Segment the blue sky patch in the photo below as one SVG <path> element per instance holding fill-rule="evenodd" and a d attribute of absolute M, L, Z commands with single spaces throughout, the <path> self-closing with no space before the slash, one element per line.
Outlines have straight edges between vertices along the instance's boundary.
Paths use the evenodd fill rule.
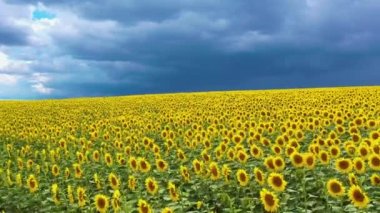
<path fill-rule="evenodd" d="M 32 16 L 33 20 L 49 19 L 54 19 L 56 17 L 55 14 L 52 13 L 47 11 L 42 10 L 38 10 L 38 9 L 34 11 L 33 12 Z"/>

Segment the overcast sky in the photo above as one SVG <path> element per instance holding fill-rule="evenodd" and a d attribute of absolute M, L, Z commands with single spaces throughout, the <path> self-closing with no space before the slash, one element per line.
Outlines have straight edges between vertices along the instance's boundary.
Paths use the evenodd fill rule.
<path fill-rule="evenodd" d="M 230 1 L 214 0 L 132 0 L 85 1 L 69 0 L 64 1 L 0 0 L 0 99 L 24 99 L 124 95 L 130 94 L 195 91 L 314 87 L 357 85 L 380 85 L 380 17 L 380 0 L 269 0 L 261 1 L 239 0 Z"/>

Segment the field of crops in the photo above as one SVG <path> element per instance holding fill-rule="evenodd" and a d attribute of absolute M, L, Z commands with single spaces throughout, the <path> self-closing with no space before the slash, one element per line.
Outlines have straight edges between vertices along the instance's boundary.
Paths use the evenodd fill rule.
<path fill-rule="evenodd" d="M 199 93 L 57 100 L 31 101 L 0 101 L 0 210 L 7 212 L 165 212 L 380 212 L 380 87 L 362 87 L 358 88 L 345 88 Z"/>

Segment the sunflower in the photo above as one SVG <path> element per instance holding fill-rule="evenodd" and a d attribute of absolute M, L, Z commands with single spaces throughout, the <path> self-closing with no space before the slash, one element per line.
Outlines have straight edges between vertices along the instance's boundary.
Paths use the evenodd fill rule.
<path fill-rule="evenodd" d="M 52 184 L 51 189 L 52 199 L 55 204 L 55 205 L 59 205 L 60 204 L 59 189 L 58 185 L 56 184 Z"/>
<path fill-rule="evenodd" d="M 260 192 L 260 199 L 263 205 L 265 210 L 268 212 L 277 212 L 279 205 L 279 200 L 277 197 L 277 195 L 272 192 L 268 191 L 267 189 L 263 188 Z"/>
<path fill-rule="evenodd" d="M 156 162 L 156 167 L 159 172 L 165 172 L 168 168 L 168 164 L 165 160 L 161 159 L 157 159 Z"/>
<path fill-rule="evenodd" d="M 243 150 L 239 150 L 237 153 L 237 156 L 236 156 L 239 162 L 244 164 L 245 163 L 246 163 L 249 157 L 247 153 Z"/>
<path fill-rule="evenodd" d="M 218 180 L 220 177 L 220 173 L 218 164 L 215 162 L 211 162 L 209 166 L 209 171 L 211 179 L 212 180 Z"/>
<path fill-rule="evenodd" d="M 37 191 L 39 187 L 38 182 L 34 175 L 29 175 L 29 176 L 27 180 L 27 185 L 29 189 L 30 192 L 32 193 Z"/>
<path fill-rule="evenodd" d="M 114 212 L 118 212 L 120 210 L 121 204 L 121 195 L 119 190 L 115 190 L 113 194 L 111 204 L 112 202 L 112 207 L 114 211 Z"/>
<path fill-rule="evenodd" d="M 330 160 L 330 157 L 328 152 L 324 150 L 323 150 L 319 152 L 318 157 L 319 155 L 319 159 L 321 163 L 321 164 L 325 165 L 329 164 Z"/>
<path fill-rule="evenodd" d="M 72 187 L 73 186 L 69 185 L 67 187 L 67 196 L 69 200 L 69 203 L 72 204 L 74 203 L 74 199 Z"/>
<path fill-rule="evenodd" d="M 290 157 L 295 151 L 296 153 L 296 148 L 295 148 L 292 146 L 288 145 L 287 147 L 286 145 L 285 152 L 286 156 Z"/>
<path fill-rule="evenodd" d="M 338 179 L 334 178 L 329 180 L 328 181 L 326 185 L 327 190 L 330 196 L 335 197 L 339 197 L 344 195 L 345 193 L 345 188 L 341 182 Z"/>
<path fill-rule="evenodd" d="M 281 155 L 283 151 L 281 147 L 278 145 L 276 144 L 272 146 L 271 147 L 272 152 L 276 155 Z"/>
<path fill-rule="evenodd" d="M 364 174 L 366 170 L 365 163 L 363 159 L 359 157 L 355 157 L 357 158 L 354 158 L 353 162 L 353 166 L 355 170 L 358 174 Z"/>
<path fill-rule="evenodd" d="M 106 161 L 106 165 L 110 167 L 111 165 L 112 167 L 113 161 L 112 157 L 110 153 L 105 153 L 104 158 L 105 163 Z"/>
<path fill-rule="evenodd" d="M 316 164 L 316 159 L 314 155 L 315 154 L 313 154 L 309 152 L 310 153 L 307 153 L 303 154 L 303 159 L 305 167 L 310 170 L 314 169 L 314 168 Z"/>
<path fill-rule="evenodd" d="M 290 158 L 291 158 L 292 165 L 296 168 L 299 168 L 303 166 L 304 164 L 303 157 L 300 153 L 296 152 L 292 153 L 294 154 L 291 154 Z"/>
<path fill-rule="evenodd" d="M 22 187 L 22 177 L 20 173 L 19 172 L 16 176 L 16 183 L 18 187 Z M 1 176 L 1 171 L 0 174 Z"/>
<path fill-rule="evenodd" d="M 376 155 L 377 154 L 372 154 L 368 159 L 368 163 L 370 168 L 376 171 L 379 171 L 380 169 L 380 156 Z"/>
<path fill-rule="evenodd" d="M 152 209 L 150 205 L 147 202 L 147 201 L 140 199 L 138 201 L 138 209 L 139 213 L 152 213 Z"/>
<path fill-rule="evenodd" d="M 100 158 L 100 155 L 98 150 L 94 150 L 96 151 L 93 151 L 92 156 L 93 161 L 95 162 L 99 162 Z"/>
<path fill-rule="evenodd" d="M 138 165 L 139 165 L 138 167 L 141 172 L 146 173 L 150 171 L 151 167 L 150 163 L 144 158 L 143 159 L 142 157 L 138 159 Z"/>
<path fill-rule="evenodd" d="M 352 168 L 352 161 L 350 159 L 346 158 L 340 158 L 336 160 L 335 165 L 335 169 L 341 173 L 347 173 L 351 172 Z"/>
<path fill-rule="evenodd" d="M 273 163 L 275 167 L 275 171 L 280 172 L 280 171 L 284 170 L 285 166 L 285 162 L 283 158 L 281 156 L 277 156 L 273 159 Z"/>
<path fill-rule="evenodd" d="M 188 168 L 186 166 L 182 166 L 181 164 L 180 169 L 180 171 L 181 175 L 185 182 L 189 182 L 190 180 L 190 176 Z"/>
<path fill-rule="evenodd" d="M 241 187 L 242 186 L 247 186 L 249 182 L 249 176 L 245 170 L 243 169 L 238 169 L 237 173 L 236 171 L 236 176 L 238 181 Z"/>
<path fill-rule="evenodd" d="M 375 174 L 375 173 L 371 175 L 370 180 L 372 185 L 375 186 L 379 186 L 380 184 L 380 176 L 379 174 Z"/>
<path fill-rule="evenodd" d="M 137 185 L 137 181 L 135 177 L 131 175 L 128 177 L 128 188 L 133 191 L 135 190 Z"/>
<path fill-rule="evenodd" d="M 102 213 L 106 212 L 109 206 L 109 198 L 106 196 L 102 194 L 99 194 L 95 195 L 95 205 L 98 212 Z"/>
<path fill-rule="evenodd" d="M 171 200 L 175 202 L 179 200 L 179 195 L 176 189 L 176 186 L 171 182 L 169 182 L 168 185 L 168 189 L 170 197 Z"/>
<path fill-rule="evenodd" d="M 138 162 L 136 158 L 132 156 L 131 156 L 128 161 L 130 167 L 133 171 L 137 171 L 138 169 Z"/>
<path fill-rule="evenodd" d="M 76 163 L 74 165 L 73 163 L 73 167 L 75 172 L 75 178 L 81 178 L 82 176 L 82 170 L 80 164 Z"/>
<path fill-rule="evenodd" d="M 59 175 L 59 168 L 55 163 L 52 167 L 51 171 L 53 175 L 54 177 L 55 175 L 55 177 Z"/>
<path fill-rule="evenodd" d="M 334 145 L 329 148 L 330 156 L 333 158 L 338 158 L 340 156 L 341 152 L 340 148 L 338 147 L 340 146 Z"/>
<path fill-rule="evenodd" d="M 152 195 L 155 195 L 156 194 L 158 190 L 158 186 L 157 182 L 154 178 L 150 177 L 148 177 L 145 181 L 146 190 Z"/>
<path fill-rule="evenodd" d="M 259 159 L 261 156 L 263 152 L 261 148 L 254 144 L 250 146 L 250 152 L 252 156 L 253 157 L 257 159 Z"/>
<path fill-rule="evenodd" d="M 194 159 L 192 162 L 194 172 L 198 175 L 200 175 L 202 173 L 203 169 L 203 162 L 198 160 L 199 159 Z"/>
<path fill-rule="evenodd" d="M 358 186 L 356 185 L 352 185 L 349 190 L 348 195 L 350 199 L 354 206 L 358 207 L 359 208 L 366 208 L 370 200 L 369 199 L 365 192 Z"/>
<path fill-rule="evenodd" d="M 276 191 L 281 192 L 285 190 L 287 183 L 284 179 L 283 175 L 278 173 L 270 173 L 270 174 L 267 180 L 269 187 L 270 185 L 272 189 Z"/>
<path fill-rule="evenodd" d="M 227 156 L 228 160 L 232 161 L 233 160 L 235 159 L 235 150 L 231 147 L 230 147 L 227 152 Z"/>
<path fill-rule="evenodd" d="M 269 156 L 265 158 L 264 163 L 264 164 L 269 171 L 271 171 L 275 170 L 274 159 L 274 157 L 273 156 Z"/>
<path fill-rule="evenodd" d="M 358 180 L 354 173 L 349 173 L 348 178 L 348 182 L 349 180 L 350 185 L 358 185 Z"/>
<path fill-rule="evenodd" d="M 65 167 L 65 177 L 67 180 L 70 176 L 70 169 L 67 167 Z"/>
<path fill-rule="evenodd" d="M 112 189 L 115 190 L 119 188 L 120 184 L 119 178 L 113 173 L 110 173 L 108 176 L 109 183 Z"/>
<path fill-rule="evenodd" d="M 170 208 L 168 207 L 164 207 L 166 208 L 162 209 L 161 213 L 173 213 L 174 211 Z"/>
<path fill-rule="evenodd" d="M 79 187 L 77 188 L 77 192 L 78 206 L 80 207 L 84 207 L 86 204 L 86 198 L 85 189 L 81 187 Z"/>
<path fill-rule="evenodd" d="M 230 180 L 230 176 L 231 172 L 232 172 L 230 167 L 226 164 L 223 164 L 222 169 L 222 173 L 224 177 L 225 181 L 225 182 L 229 182 Z"/>
<path fill-rule="evenodd" d="M 263 185 L 265 182 L 265 175 L 263 171 L 256 167 L 255 166 L 253 173 L 254 171 L 255 176 L 255 180 L 261 185 Z"/>

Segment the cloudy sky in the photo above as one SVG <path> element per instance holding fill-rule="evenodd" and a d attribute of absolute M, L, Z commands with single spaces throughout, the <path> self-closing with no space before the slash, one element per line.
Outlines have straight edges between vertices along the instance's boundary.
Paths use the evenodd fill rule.
<path fill-rule="evenodd" d="M 231 1 L 213 0 L 124 0 L 86 1 L 68 0 L 64 1 L 48 0 L 44 1 L 24 0 L 0 0 L 0 99 L 27 99 L 122 95 L 132 94 L 195 91 L 314 87 L 354 85 L 380 85 L 380 0 L 273 0 L 257 1 L 237 0 Z"/>

